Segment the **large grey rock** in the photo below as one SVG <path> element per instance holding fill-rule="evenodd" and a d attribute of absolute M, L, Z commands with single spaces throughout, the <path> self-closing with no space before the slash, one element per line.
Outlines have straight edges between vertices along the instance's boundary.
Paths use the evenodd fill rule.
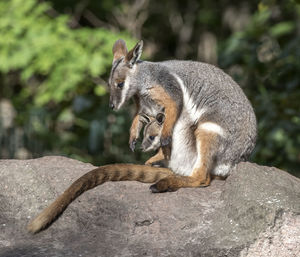
<path fill-rule="evenodd" d="M 77 178 L 93 168 L 92 165 L 62 157 L 46 157 L 32 160 L 0 160 L 0 257 L 36 256 L 176 256 L 300 256 L 300 180 L 283 171 L 274 168 L 264 167 L 249 163 L 240 163 L 226 181 L 214 181 L 208 188 L 185 188 L 172 193 L 150 194 L 149 185 L 136 182 L 109 182 L 85 193 L 72 203 L 64 213 L 50 228 L 36 235 L 28 234 L 25 229 L 26 225 L 31 218 L 37 214 L 60 194 Z"/>

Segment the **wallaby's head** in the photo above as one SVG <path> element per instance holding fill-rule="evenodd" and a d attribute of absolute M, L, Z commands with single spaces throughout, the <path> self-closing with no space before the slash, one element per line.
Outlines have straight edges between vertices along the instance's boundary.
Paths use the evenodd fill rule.
<path fill-rule="evenodd" d="M 132 50 L 128 52 L 126 44 L 123 39 L 118 39 L 115 43 L 112 50 L 113 52 L 113 60 L 112 67 L 108 84 L 109 84 L 110 94 L 110 102 L 109 104 L 111 108 L 116 110 L 120 109 L 125 102 L 136 93 L 135 83 L 131 83 L 130 80 L 134 75 L 136 68 L 137 63 L 139 60 L 142 53 L 143 41 L 139 41 Z"/>
<path fill-rule="evenodd" d="M 157 150 L 161 145 L 160 141 L 162 129 L 163 126 L 162 126 L 165 119 L 165 115 L 162 113 L 158 113 L 155 118 L 156 119 L 149 119 L 149 121 L 146 125 L 144 129 L 144 135 L 141 147 L 144 152 L 147 152 L 153 150 Z"/>

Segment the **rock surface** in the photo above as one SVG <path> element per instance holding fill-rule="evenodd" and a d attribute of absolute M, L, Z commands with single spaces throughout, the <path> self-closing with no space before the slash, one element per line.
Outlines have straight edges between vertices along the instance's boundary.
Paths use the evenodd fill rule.
<path fill-rule="evenodd" d="M 109 182 L 85 193 L 73 202 L 56 222 L 46 230 L 36 235 L 28 234 L 25 229 L 27 223 L 60 194 L 77 178 L 93 168 L 92 165 L 62 157 L 46 157 L 32 160 L 0 160 L 0 257 L 69 256 L 207 256 L 300 256 L 300 180 L 280 170 L 249 163 L 240 163 L 226 181 L 214 181 L 208 188 L 185 188 L 172 193 L 150 194 L 149 185 L 136 182 Z"/>

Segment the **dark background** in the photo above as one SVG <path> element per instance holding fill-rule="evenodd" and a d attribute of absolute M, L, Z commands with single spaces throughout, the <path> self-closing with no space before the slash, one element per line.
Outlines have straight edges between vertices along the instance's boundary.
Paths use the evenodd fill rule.
<path fill-rule="evenodd" d="M 63 0 L 48 1 L 26 0 L 0 0 L 0 158 L 33 158 L 46 155 L 64 155 L 98 165 L 117 162 L 130 162 L 141 163 L 149 156 L 137 151 L 133 154 L 128 148 L 129 126 L 135 110 L 133 103 L 129 104 L 119 112 L 112 112 L 108 107 L 108 95 L 106 83 L 109 74 L 112 58 L 111 49 L 115 39 L 124 38 L 130 48 L 140 39 L 144 40 L 144 59 L 155 61 L 171 59 L 185 59 L 203 61 L 219 66 L 232 76 L 242 87 L 253 104 L 258 120 L 259 138 L 251 161 L 284 169 L 295 175 L 300 176 L 300 7 L 297 1 L 288 0 L 282 1 L 191 0 L 185 1 L 173 0 L 155 1 L 145 0 L 125 1 L 107 0 L 83 0 L 79 1 Z"/>

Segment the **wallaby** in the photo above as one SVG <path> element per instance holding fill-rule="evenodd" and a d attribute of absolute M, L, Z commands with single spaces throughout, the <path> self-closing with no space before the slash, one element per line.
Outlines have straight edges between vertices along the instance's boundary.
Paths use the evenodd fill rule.
<path fill-rule="evenodd" d="M 227 176 L 234 165 L 239 162 L 246 159 L 251 153 L 254 147 L 256 139 L 256 119 L 250 103 L 239 86 L 227 75 L 219 69 L 211 65 L 197 62 L 185 61 L 172 61 L 156 63 L 139 61 L 142 51 L 142 42 L 139 42 L 129 53 L 124 41 L 118 40 L 113 47 L 114 59 L 109 81 L 110 91 L 110 104 L 112 108 L 119 109 L 130 98 L 134 96 L 137 102 L 138 112 L 134 119 L 130 133 L 131 144 L 138 136 L 137 132 L 142 126 L 141 112 L 155 118 L 158 113 L 164 112 L 165 117 L 160 132 L 161 146 L 171 144 L 171 155 L 168 162 L 168 168 L 161 168 L 144 165 L 124 164 L 118 164 L 103 166 L 89 172 L 78 179 L 60 196 L 28 225 L 28 231 L 36 233 L 47 227 L 66 209 L 68 205 L 82 193 L 107 181 L 116 181 L 133 180 L 148 183 L 158 182 L 150 187 L 153 192 L 173 191 L 181 187 L 190 187 L 207 186 L 210 182 L 210 171 L 214 171 L 215 175 Z"/>
<path fill-rule="evenodd" d="M 208 186 L 210 182 L 210 174 L 212 170 L 215 175 L 226 177 L 237 163 L 248 158 L 254 148 L 257 134 L 256 119 L 252 106 L 242 90 L 232 78 L 220 69 L 212 65 L 204 63 L 191 61 L 181 61 L 149 62 L 140 60 L 143 45 L 142 41 L 138 42 L 134 48 L 128 52 L 124 40 L 117 40 L 113 47 L 113 62 L 109 80 L 110 96 L 110 107 L 119 110 L 127 100 L 134 96 L 139 110 L 133 121 L 130 133 L 130 145 L 134 147 L 134 142 L 138 136 L 137 132 L 140 125 L 139 113 L 143 113 L 153 117 L 164 110 L 165 119 L 161 130 L 161 146 L 171 145 L 171 154 L 168 166 L 174 173 L 182 176 L 171 176 L 163 179 L 151 187 L 152 192 L 159 192 L 172 191 L 182 187 L 189 187 Z"/>
<path fill-rule="evenodd" d="M 146 115 L 142 115 L 145 121 L 144 123 L 146 124 L 144 128 L 143 135 L 143 140 L 141 145 L 141 149 L 145 152 L 158 150 L 157 149 L 162 146 L 161 145 L 160 141 L 162 129 L 163 124 L 165 119 L 165 115 L 163 113 L 159 113 L 154 117 L 150 117 Z"/>
<path fill-rule="evenodd" d="M 62 194 L 49 206 L 43 210 L 40 214 L 31 221 L 27 227 L 27 230 L 32 233 L 37 233 L 51 225 L 64 211 L 70 203 L 84 192 L 108 181 L 137 181 L 147 183 L 153 183 L 174 173 L 169 169 L 142 165 L 126 164 L 113 164 L 111 165 L 102 166 L 90 171 L 79 178 Z"/>
<path fill-rule="evenodd" d="M 144 113 L 139 113 L 137 117 L 139 117 L 139 120 L 137 128 L 135 132 L 136 134 L 136 140 L 138 139 L 141 129 L 145 124 L 144 133 L 144 138 L 143 143 L 141 147 L 144 152 L 146 152 L 159 149 L 158 153 L 145 162 L 146 165 L 150 165 L 159 160 L 163 161 L 158 165 L 166 167 L 167 160 L 170 158 L 170 148 L 166 147 L 162 151 L 161 142 L 161 137 L 162 125 L 165 119 L 164 113 L 158 113 L 155 118 Z M 136 142 L 134 142 L 134 149 Z"/>

